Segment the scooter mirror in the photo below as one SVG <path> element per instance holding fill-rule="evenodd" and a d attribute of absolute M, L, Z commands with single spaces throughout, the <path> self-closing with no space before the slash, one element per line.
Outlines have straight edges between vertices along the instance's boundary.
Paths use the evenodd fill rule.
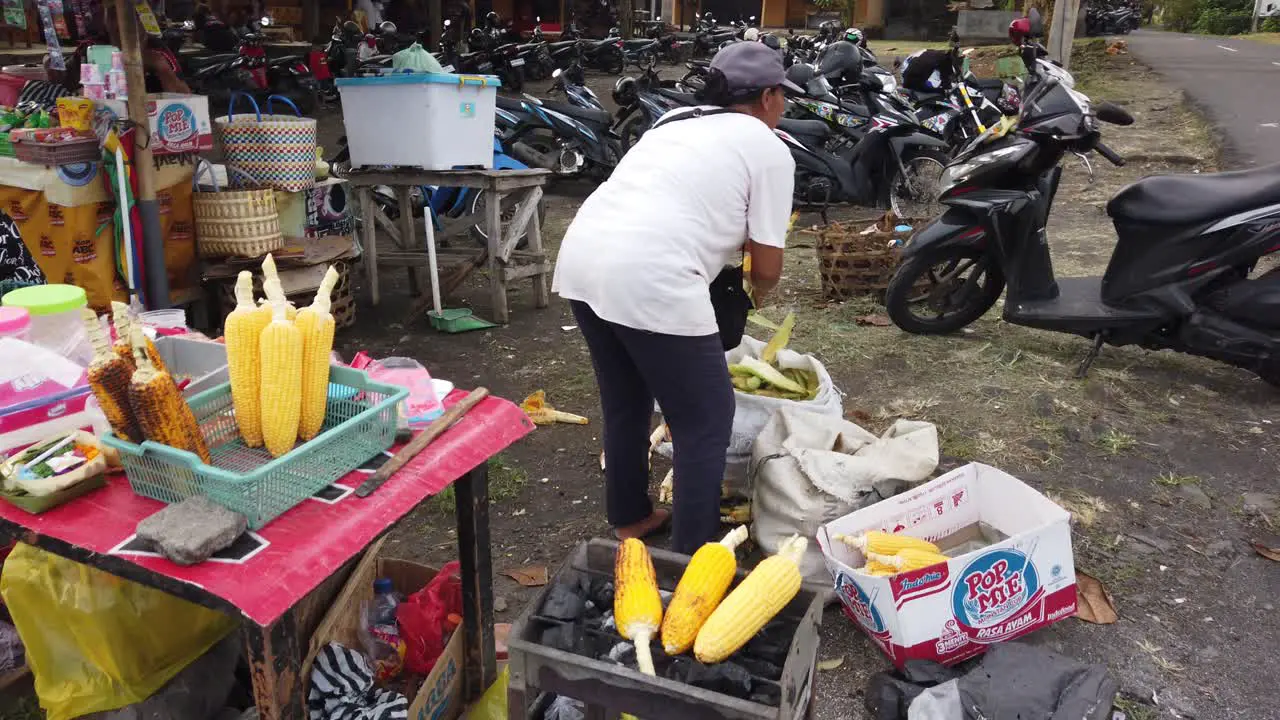
<path fill-rule="evenodd" d="M 558 68 L 552 72 L 552 77 L 555 78 L 559 78 L 562 74 L 562 69 Z"/>
<path fill-rule="evenodd" d="M 271 18 L 267 16 L 263 16 L 260 20 L 260 27 L 267 27 L 271 25 Z"/>
<path fill-rule="evenodd" d="M 1044 30 L 1043 20 L 1039 12 L 1036 8 L 1032 8 L 1028 14 L 1029 21 L 1030 26 L 1029 30 L 1032 37 L 1042 37 Z"/>
<path fill-rule="evenodd" d="M 1095 116 L 1100 120 L 1112 124 L 1124 126 L 1131 125 L 1134 121 L 1133 116 L 1124 109 L 1109 102 L 1104 101 L 1095 106 Z"/>
<path fill-rule="evenodd" d="M 535 22 L 540 23 L 540 16 L 535 16 Z"/>
<path fill-rule="evenodd" d="M 451 26 L 451 20 L 447 19 L 444 22 L 444 27 L 448 28 L 449 27 Z"/>
<path fill-rule="evenodd" d="M 748 19 L 749 22 L 753 22 L 757 19 L 755 15 L 751 16 Z"/>

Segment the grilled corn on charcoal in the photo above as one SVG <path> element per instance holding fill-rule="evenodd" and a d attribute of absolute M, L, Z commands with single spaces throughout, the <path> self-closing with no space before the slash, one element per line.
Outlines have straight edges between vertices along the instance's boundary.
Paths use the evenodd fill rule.
<path fill-rule="evenodd" d="M 807 540 L 799 536 L 793 536 L 781 545 L 777 554 L 764 560 L 735 588 L 714 611 L 698 633 L 694 646 L 694 654 L 699 661 L 705 663 L 717 663 L 726 659 L 743 646 L 791 601 L 799 591 L 802 580 L 798 564 L 807 547 Z"/>
<path fill-rule="evenodd" d="M 641 540 L 631 538 L 619 544 L 615 561 L 615 588 L 614 609 L 616 625 L 620 634 L 635 644 L 638 667 L 642 672 L 651 676 L 655 675 L 650 646 L 650 641 L 661 625 L 663 614 L 662 603 L 657 584 L 653 563 L 646 546 Z"/>
<path fill-rule="evenodd" d="M 137 368 L 132 377 L 129 394 L 130 403 L 145 439 L 194 453 L 206 463 L 211 462 L 210 454 L 193 413 L 169 373 L 155 368 L 146 353 L 145 337 L 139 327 L 133 327 L 132 340 Z"/>
<path fill-rule="evenodd" d="M 949 561 L 948 557 L 939 553 L 913 548 L 903 548 L 893 555 L 886 555 L 870 552 L 866 553 L 868 560 L 877 562 L 894 567 L 900 572 L 906 572 L 921 569 Z"/>
<path fill-rule="evenodd" d="M 900 550 L 907 548 L 912 548 L 937 554 L 941 554 L 940 549 L 934 544 L 921 539 L 901 534 L 890 533 L 879 531 L 870 531 L 857 536 L 838 534 L 834 535 L 835 540 L 843 542 L 847 545 L 864 553 L 875 553 L 885 555 L 894 555 Z"/>
<path fill-rule="evenodd" d="M 259 341 L 261 369 L 260 394 L 264 445 L 273 457 L 279 457 L 292 450 L 298 437 L 301 408 L 303 357 L 303 343 L 300 330 L 287 320 L 285 304 L 278 280 L 266 280 L 265 290 L 273 305 L 273 319 L 262 331 Z"/>
<path fill-rule="evenodd" d="M 735 550 L 748 536 L 747 526 L 740 526 L 727 534 L 719 543 L 707 543 L 696 551 L 681 577 L 663 618 L 661 633 L 663 648 L 668 655 L 677 655 L 690 650 L 700 629 L 723 599 L 734 577 L 737 567 Z"/>
<path fill-rule="evenodd" d="M 227 351 L 229 379 L 237 424 L 243 440 L 248 447 L 259 447 L 263 445 L 261 402 L 261 386 L 260 337 L 269 319 L 257 310 L 253 298 L 252 275 L 247 271 L 240 271 L 236 285 L 237 306 L 224 321 L 224 340 Z"/>
<path fill-rule="evenodd" d="M 298 312 L 296 323 L 303 340 L 302 396 L 298 433 L 301 440 L 306 441 L 315 437 L 323 426 L 326 410 L 328 392 L 330 361 L 336 323 L 330 312 L 331 293 L 340 276 L 331 265 L 326 272 L 312 304 Z"/>
<path fill-rule="evenodd" d="M 112 301 L 112 315 L 117 337 L 114 349 L 118 356 L 125 358 L 130 365 L 136 369 L 132 349 L 132 330 L 133 322 L 128 305 L 118 301 Z M 146 352 L 156 370 L 167 372 L 169 371 L 153 341 L 145 337 Z"/>
<path fill-rule="evenodd" d="M 94 356 L 87 370 L 88 381 L 101 409 L 116 436 L 129 442 L 140 443 L 144 439 L 129 401 L 129 389 L 133 371 L 133 363 L 125 361 L 115 352 L 100 324 L 96 313 L 85 307 L 82 312 L 85 327 L 94 349 Z"/>

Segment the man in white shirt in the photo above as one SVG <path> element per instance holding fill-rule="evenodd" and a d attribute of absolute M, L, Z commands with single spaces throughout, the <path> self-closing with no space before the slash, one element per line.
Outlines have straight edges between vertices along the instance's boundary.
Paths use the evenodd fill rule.
<path fill-rule="evenodd" d="M 785 144 L 772 133 L 785 108 L 785 75 L 780 56 L 762 44 L 743 42 L 720 51 L 712 62 L 704 101 L 713 106 L 669 112 L 626 155 L 610 177 L 583 204 L 562 240 L 553 289 L 569 301 L 591 353 L 603 405 L 608 519 L 619 538 L 644 537 L 662 528 L 672 515 L 654 508 L 649 498 L 648 435 L 655 398 L 673 435 L 675 476 L 673 550 L 690 553 L 718 535 L 720 491 L 735 405 L 708 285 L 727 266 L 740 264 L 744 250 L 751 254 L 751 286 L 757 302 L 778 283 L 792 201 L 795 164 Z"/>

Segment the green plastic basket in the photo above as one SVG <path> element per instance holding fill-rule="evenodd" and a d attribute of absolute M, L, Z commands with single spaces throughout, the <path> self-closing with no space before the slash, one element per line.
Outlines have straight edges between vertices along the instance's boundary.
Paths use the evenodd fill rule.
<path fill-rule="evenodd" d="M 401 387 L 373 382 L 363 372 L 335 366 L 331 369 L 325 422 L 320 435 L 274 460 L 264 448 L 248 448 L 241 439 L 235 419 L 229 383 L 216 386 L 188 400 L 212 455 L 212 464 L 203 463 L 195 454 L 155 442 L 130 443 L 108 434 L 103 442 L 119 451 L 132 489 L 137 494 L 172 504 L 199 494 L 246 517 L 251 528 L 257 529 L 393 445 L 397 427 L 396 406 L 409 392 Z"/>

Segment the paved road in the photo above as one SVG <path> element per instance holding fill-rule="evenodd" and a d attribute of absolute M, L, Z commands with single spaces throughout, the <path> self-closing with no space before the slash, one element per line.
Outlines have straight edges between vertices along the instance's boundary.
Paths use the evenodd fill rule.
<path fill-rule="evenodd" d="M 1280 46 L 1239 39 L 1177 34 L 1142 29 L 1126 37 L 1129 47 L 1136 57 L 1185 90 L 1191 99 L 1202 107 L 1224 134 L 1227 163 L 1235 167 L 1280 163 Z"/>

